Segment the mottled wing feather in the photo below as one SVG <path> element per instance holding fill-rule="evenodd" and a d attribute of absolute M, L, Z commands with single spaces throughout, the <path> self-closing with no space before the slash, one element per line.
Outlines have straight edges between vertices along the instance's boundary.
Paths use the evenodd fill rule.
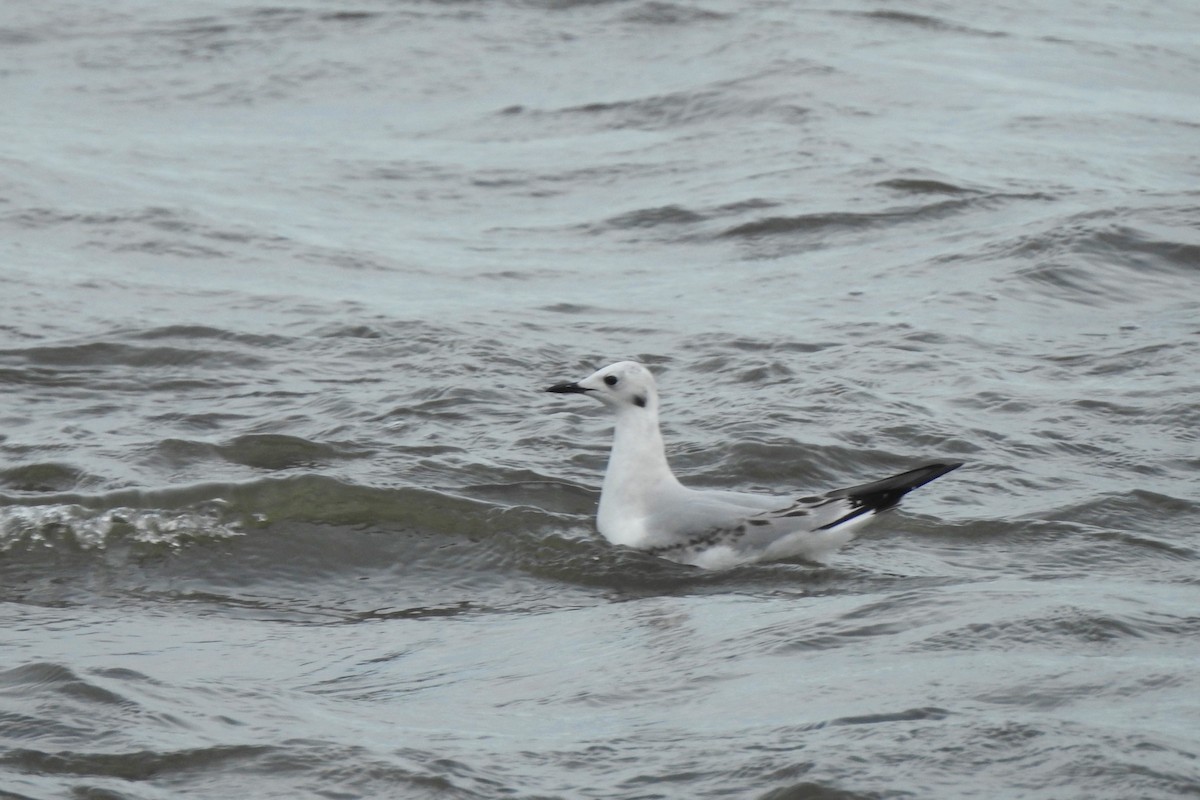
<path fill-rule="evenodd" d="M 747 532 L 747 524 L 743 523 L 735 526 L 727 527 L 714 527 L 701 533 L 695 534 L 682 541 L 666 545 L 662 545 L 644 549 L 650 554 L 668 558 L 679 558 L 690 552 L 694 553 L 710 548 L 720 546 L 737 547 L 745 536 Z"/>
<path fill-rule="evenodd" d="M 804 531 L 828 530 L 870 511 L 868 507 L 850 498 L 821 496 L 801 498 L 792 504 L 776 510 L 761 512 L 747 516 L 735 524 L 714 526 L 693 534 L 680 541 L 648 548 L 645 552 L 669 558 L 677 558 L 713 547 L 725 546 L 738 550 L 746 548 L 760 548 L 786 535 Z"/>
<path fill-rule="evenodd" d="M 672 509 L 671 516 L 656 518 L 654 527 L 661 533 L 657 544 L 644 548 L 647 552 L 674 560 L 689 561 L 710 548 L 728 548 L 736 552 L 776 549 L 786 552 L 794 548 L 803 553 L 808 540 L 824 547 L 832 534 L 842 534 L 869 517 L 893 507 L 910 491 L 958 467 L 959 463 L 934 463 L 875 482 L 833 491 L 817 496 L 804 496 L 790 502 L 785 498 L 717 491 L 688 491 L 688 497 Z"/>

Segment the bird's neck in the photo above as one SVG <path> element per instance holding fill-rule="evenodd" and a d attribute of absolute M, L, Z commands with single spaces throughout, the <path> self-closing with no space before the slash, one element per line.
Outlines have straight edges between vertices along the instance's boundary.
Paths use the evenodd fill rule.
<path fill-rule="evenodd" d="M 667 461 L 656 408 L 638 408 L 621 409 L 617 416 L 612 450 L 602 489 L 601 504 L 602 513 L 615 505 L 627 512 L 637 513 L 644 508 L 646 498 L 655 491 L 661 492 L 664 488 L 678 486 L 678 482 L 671 471 Z"/>

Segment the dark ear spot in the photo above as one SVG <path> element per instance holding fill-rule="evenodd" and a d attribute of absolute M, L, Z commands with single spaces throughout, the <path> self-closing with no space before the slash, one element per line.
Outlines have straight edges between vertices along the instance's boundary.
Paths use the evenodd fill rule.
<path fill-rule="evenodd" d="M 643 395 L 636 395 L 634 398 L 634 403 L 639 407 L 646 407 L 647 401 L 646 397 Z"/>

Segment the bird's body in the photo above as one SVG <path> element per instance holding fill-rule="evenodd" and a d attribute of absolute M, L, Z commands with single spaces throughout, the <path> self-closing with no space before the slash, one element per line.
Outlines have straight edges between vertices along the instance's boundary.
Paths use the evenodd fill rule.
<path fill-rule="evenodd" d="M 598 530 L 609 542 L 647 551 L 671 560 L 708 568 L 724 568 L 747 562 L 793 558 L 820 559 L 849 541 L 860 524 L 896 504 L 904 494 L 956 468 L 960 463 L 933 463 L 877 482 L 812 496 L 778 496 L 718 490 L 697 490 L 682 486 L 668 465 L 658 419 L 658 395 L 653 375 L 641 364 L 626 361 L 607 366 L 581 381 L 554 385 L 547 392 L 590 394 L 615 410 L 616 418 L 613 445 L 601 493 L 597 519 Z"/>

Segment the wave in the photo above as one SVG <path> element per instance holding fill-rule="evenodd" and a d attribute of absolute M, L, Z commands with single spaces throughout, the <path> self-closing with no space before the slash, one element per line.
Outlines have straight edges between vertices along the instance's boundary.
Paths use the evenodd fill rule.
<path fill-rule="evenodd" d="M 61 543 L 81 549 L 102 549 L 112 541 L 123 540 L 152 544 L 178 545 L 194 539 L 221 539 L 243 534 L 246 530 L 274 523 L 303 522 L 339 525 L 390 525 L 416 527 L 433 532 L 475 535 L 493 530 L 500 516 L 509 521 L 522 510 L 428 490 L 409 488 L 388 489 L 359 486 L 321 475 L 303 475 L 274 479 L 269 478 L 240 483 L 212 483 L 156 490 L 121 490 L 95 495 L 68 493 L 46 494 L 33 499 L 0 494 L 0 549 L 11 551 Z M 529 509 L 530 522 L 555 515 Z"/>
<path fill-rule="evenodd" d="M 756 565 L 724 572 L 698 570 L 604 542 L 591 528 L 595 494 L 570 484 L 533 480 L 471 486 L 468 495 L 408 487 L 367 487 L 324 476 L 306 475 L 234 483 L 200 484 L 154 491 L 125 490 L 101 494 L 55 493 L 32 499 L 0 494 L 0 595 L 19 602 L 75 603 L 74 584 L 95 591 L 97 576 L 108 591 L 243 609 L 241 613 L 283 615 L 320 623 L 488 613 L 503 595 L 552 593 L 560 604 L 571 586 L 588 594 L 598 589 L 635 597 L 680 591 L 701 592 L 758 586 L 809 594 L 832 594 L 888 586 L 897 578 L 854 566 L 841 568 L 799 563 Z"/>

